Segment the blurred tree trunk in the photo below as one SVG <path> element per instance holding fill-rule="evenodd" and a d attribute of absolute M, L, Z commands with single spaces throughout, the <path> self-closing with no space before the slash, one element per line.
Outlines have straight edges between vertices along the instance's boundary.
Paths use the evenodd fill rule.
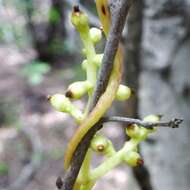
<path fill-rule="evenodd" d="M 28 27 L 32 37 L 33 45 L 37 51 L 38 57 L 40 60 L 49 62 L 54 61 L 61 59 L 64 55 L 64 41 L 66 33 L 65 26 L 65 10 L 66 6 L 64 0 L 51 0 L 51 7 L 50 7 L 48 23 L 43 23 L 37 24 L 33 22 L 32 17 L 35 8 L 33 6 L 33 0 L 30 0 L 30 6 L 27 6 L 27 11 L 26 9 L 27 15 Z"/>
<path fill-rule="evenodd" d="M 131 11 L 131 15 L 136 21 L 132 22 L 129 17 L 129 28 L 127 46 L 127 64 L 126 68 L 127 80 L 127 84 L 133 88 L 138 90 L 139 98 L 135 97 L 127 104 L 127 111 L 129 116 L 144 116 L 150 114 L 162 114 L 166 117 L 162 119 L 170 119 L 174 117 L 180 117 L 184 118 L 184 122 L 182 128 L 174 130 L 170 129 L 160 129 L 151 137 L 151 141 L 144 142 L 141 148 L 145 163 L 150 173 L 151 179 L 152 189 L 157 190 L 176 190 L 180 189 L 185 190 L 189 190 L 190 184 L 189 178 L 190 178 L 190 128 L 189 129 L 190 121 L 189 117 L 190 109 L 190 79 L 189 75 L 190 69 L 190 31 L 190 0 L 164 0 L 160 1 L 148 0 L 144 0 L 143 18 L 139 15 L 139 19 L 135 18 L 135 11 Z M 142 29 L 134 26 L 139 22 L 142 22 Z M 143 10 L 139 8 L 135 9 L 139 13 Z M 142 40 L 137 37 L 142 32 Z M 144 20 L 141 21 L 140 17 Z M 131 26 L 133 22 L 133 27 Z"/>
<path fill-rule="evenodd" d="M 141 70 L 141 66 L 140 51 L 141 45 L 143 18 L 143 1 L 140 1 L 136 0 L 130 12 L 128 20 L 128 27 L 126 45 L 126 59 L 127 61 L 125 74 L 126 72 L 126 77 L 127 83 L 135 92 L 134 94 L 127 103 L 126 115 L 129 117 L 138 118 L 139 116 L 139 97 L 138 93 L 139 89 L 139 79 Z M 151 180 L 150 179 L 149 172 L 146 167 L 147 166 L 143 165 L 138 167 L 133 168 L 133 173 L 140 187 L 140 189 L 145 190 L 152 190 Z"/>

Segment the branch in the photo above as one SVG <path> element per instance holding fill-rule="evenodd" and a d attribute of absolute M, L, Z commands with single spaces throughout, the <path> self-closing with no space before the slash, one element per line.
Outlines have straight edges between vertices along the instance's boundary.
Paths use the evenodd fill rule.
<path fill-rule="evenodd" d="M 94 107 L 102 93 L 104 92 L 107 86 L 110 75 L 113 67 L 114 59 L 118 46 L 121 36 L 121 34 L 125 24 L 127 14 L 132 3 L 132 0 L 116 0 L 118 1 L 113 1 L 114 3 L 111 8 L 112 20 L 112 24 L 109 36 L 106 45 L 103 59 L 102 66 L 100 69 L 100 73 L 95 91 L 93 100 L 93 104 L 91 108 L 91 109 Z M 59 186 L 59 189 L 64 190 L 72 190 L 77 177 L 81 166 L 85 156 L 86 152 L 87 151 L 91 140 L 97 131 L 102 128 L 101 122 L 98 122 L 95 126 L 90 129 L 86 135 L 82 140 L 76 150 L 73 157 L 70 168 L 67 171 L 65 175 L 63 180 L 62 187 Z"/>
<path fill-rule="evenodd" d="M 127 13 L 128 15 L 129 9 L 130 7 L 133 1 L 134 0 L 118 0 L 116 1 L 112 1 L 112 3 L 110 6 L 112 18 L 112 24 L 106 45 L 102 62 L 102 66 L 100 69 L 99 77 L 98 78 L 97 83 L 94 94 L 92 107 L 94 107 L 96 104 L 99 98 L 105 90 L 107 86 L 113 67 L 115 55 L 118 48 L 118 45 L 121 38 L 122 32 L 125 24 Z"/>
<path fill-rule="evenodd" d="M 129 126 L 131 124 L 136 124 L 142 126 L 142 127 L 150 129 L 154 127 L 165 127 L 174 128 L 178 128 L 179 126 L 183 121 L 183 119 L 181 119 L 175 118 L 171 120 L 168 122 L 149 122 L 138 119 L 129 118 L 125 117 L 121 117 L 116 116 L 112 117 L 106 117 L 102 119 L 102 122 L 121 122 L 125 123 Z"/>

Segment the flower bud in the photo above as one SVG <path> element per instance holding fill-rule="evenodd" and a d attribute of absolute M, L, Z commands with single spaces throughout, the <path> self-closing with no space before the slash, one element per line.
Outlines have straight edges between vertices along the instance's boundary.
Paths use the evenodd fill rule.
<path fill-rule="evenodd" d="M 137 139 L 137 137 L 138 139 L 141 134 L 141 128 L 139 127 L 135 124 L 133 124 L 129 125 L 126 129 L 126 132 L 129 137 Z"/>
<path fill-rule="evenodd" d="M 82 69 L 85 70 L 87 69 L 87 66 L 88 62 L 86 58 L 82 63 Z"/>
<path fill-rule="evenodd" d="M 104 54 L 96 54 L 96 56 L 94 58 L 93 62 L 96 66 L 100 67 L 101 63 L 102 63 L 103 55 Z"/>
<path fill-rule="evenodd" d="M 159 115 L 155 115 L 151 114 L 153 115 L 149 115 L 145 117 L 144 117 L 143 121 L 155 122 L 160 121 L 161 116 Z"/>
<path fill-rule="evenodd" d="M 90 36 L 93 43 L 95 44 L 101 40 L 102 36 L 102 31 L 99 29 L 94 27 L 90 29 Z"/>
<path fill-rule="evenodd" d="M 161 117 L 160 115 L 155 115 L 151 114 L 153 115 L 149 115 L 145 117 L 144 117 L 143 121 L 152 122 L 156 122 L 160 121 Z M 149 134 L 151 132 L 155 132 L 157 129 L 158 128 L 154 127 L 151 129 L 145 129 L 149 131 Z"/>
<path fill-rule="evenodd" d="M 116 96 L 116 100 L 123 101 L 128 99 L 131 95 L 131 89 L 128 87 L 124 85 L 119 85 L 119 86 Z"/>
<path fill-rule="evenodd" d="M 84 117 L 81 111 L 74 106 L 70 101 L 69 98 L 65 97 L 65 95 L 60 94 L 56 94 L 54 95 L 50 97 L 49 96 L 49 100 L 52 106 L 58 111 L 68 113 L 73 116 L 78 123 L 80 123 L 84 118 L 82 117 Z"/>
<path fill-rule="evenodd" d="M 88 19 L 88 17 L 84 12 L 80 11 L 80 10 L 78 6 L 74 6 L 73 11 L 71 17 L 71 21 L 72 23 L 76 28 L 79 32 L 83 33 L 89 30 Z"/>
<path fill-rule="evenodd" d="M 82 49 L 82 53 L 85 57 L 87 54 L 87 52 L 85 48 Z"/>
<path fill-rule="evenodd" d="M 137 166 L 144 163 L 143 162 L 143 161 L 138 153 L 134 151 L 129 151 L 125 154 L 124 159 L 124 161 L 128 163 L 127 164 L 130 166 L 134 166 L 132 167 Z"/>
<path fill-rule="evenodd" d="M 91 142 L 91 148 L 96 152 L 100 153 L 104 153 L 107 148 L 109 145 L 108 139 L 107 139 L 104 137 L 100 135 L 95 135 Z"/>
<path fill-rule="evenodd" d="M 61 94 L 56 94 L 52 96 L 49 98 L 51 104 L 57 111 L 69 113 L 71 110 L 72 105 L 69 99 L 63 95 Z"/>
<path fill-rule="evenodd" d="M 74 99 L 79 99 L 90 90 L 92 89 L 92 86 L 90 82 L 88 81 L 79 81 L 72 83 L 68 88 L 66 93 L 66 97 Z"/>

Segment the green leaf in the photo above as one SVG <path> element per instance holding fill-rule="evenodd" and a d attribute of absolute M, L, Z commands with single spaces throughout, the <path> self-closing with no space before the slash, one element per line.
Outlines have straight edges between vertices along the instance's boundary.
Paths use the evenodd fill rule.
<path fill-rule="evenodd" d="M 55 8 L 51 8 L 49 12 L 49 18 L 50 22 L 59 22 L 60 20 L 60 15 L 57 9 Z"/>
<path fill-rule="evenodd" d="M 28 78 L 28 82 L 32 85 L 36 85 L 40 84 L 43 80 L 45 74 L 49 72 L 51 69 L 51 67 L 46 63 L 38 61 L 33 61 L 33 62 L 26 65 L 24 67 L 21 71 L 21 75 L 27 78 Z"/>
<path fill-rule="evenodd" d="M 8 165 L 4 163 L 0 163 L 0 174 L 4 174 L 2 175 L 8 174 L 9 166 Z"/>

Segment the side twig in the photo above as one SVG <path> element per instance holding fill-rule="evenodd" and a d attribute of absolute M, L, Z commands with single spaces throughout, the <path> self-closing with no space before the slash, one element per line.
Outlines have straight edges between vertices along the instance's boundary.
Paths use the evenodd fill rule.
<path fill-rule="evenodd" d="M 119 122 L 126 123 L 128 126 L 132 124 L 136 124 L 141 126 L 145 128 L 149 128 L 150 129 L 154 127 L 165 127 L 174 128 L 178 128 L 179 126 L 183 121 L 183 119 L 181 119 L 175 118 L 167 122 L 148 122 L 138 119 L 129 118 L 125 117 L 113 116 L 115 117 L 106 117 L 102 119 L 102 122 Z"/>

